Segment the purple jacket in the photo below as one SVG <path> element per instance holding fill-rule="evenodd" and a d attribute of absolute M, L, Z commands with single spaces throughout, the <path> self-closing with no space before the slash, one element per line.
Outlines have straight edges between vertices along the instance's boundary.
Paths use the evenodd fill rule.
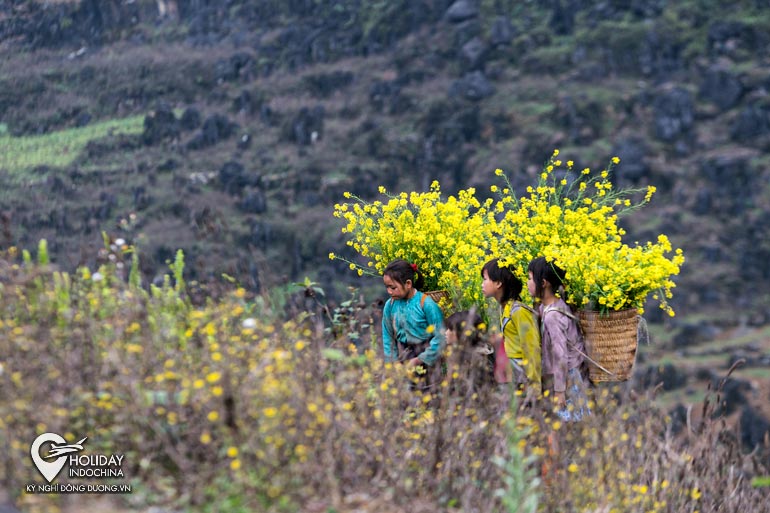
<path fill-rule="evenodd" d="M 585 350 L 583 338 L 579 330 L 576 319 L 563 299 L 559 298 L 556 302 L 547 306 L 540 305 L 539 310 L 541 321 L 542 358 L 542 372 L 544 381 L 553 379 L 553 392 L 558 393 L 566 391 L 567 377 L 568 371 L 579 367 L 583 362 Z"/>

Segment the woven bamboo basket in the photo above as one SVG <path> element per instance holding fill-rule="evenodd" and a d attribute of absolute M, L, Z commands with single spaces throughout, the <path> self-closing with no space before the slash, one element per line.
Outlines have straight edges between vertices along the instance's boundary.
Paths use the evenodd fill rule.
<path fill-rule="evenodd" d="M 444 315 L 448 315 L 451 307 L 451 299 L 450 294 L 448 290 L 437 290 L 433 291 L 424 292 L 439 305 Z"/>
<path fill-rule="evenodd" d="M 628 380 L 631 376 L 636 357 L 638 345 L 638 336 L 639 316 L 636 308 L 606 313 L 589 310 L 578 310 L 581 327 L 585 338 L 586 352 L 588 356 L 589 377 L 592 382 L 612 382 Z"/>

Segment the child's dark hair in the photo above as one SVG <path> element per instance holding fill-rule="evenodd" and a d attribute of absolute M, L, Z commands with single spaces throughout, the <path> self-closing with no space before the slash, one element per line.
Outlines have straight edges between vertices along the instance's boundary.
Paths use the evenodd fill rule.
<path fill-rule="evenodd" d="M 509 268 L 500 266 L 498 257 L 485 263 L 481 271 L 482 278 L 486 270 L 490 280 L 502 283 L 503 293 L 500 303 L 505 303 L 513 298 L 519 301 L 523 286 L 521 280 L 513 274 Z"/>
<path fill-rule="evenodd" d="M 531 272 L 536 286 L 536 291 L 535 295 L 540 299 L 543 294 L 543 287 L 542 282 L 544 280 L 550 283 L 554 292 L 558 292 L 559 287 L 563 286 L 566 273 L 553 262 L 548 262 L 545 257 L 537 257 L 530 262 L 528 266 L 528 272 Z"/>
<path fill-rule="evenodd" d="M 457 311 L 445 319 L 445 328 L 456 333 L 458 341 L 462 344 L 467 344 L 471 346 L 478 346 L 481 342 L 481 332 L 484 324 L 480 315 L 474 310 Z"/>
<path fill-rule="evenodd" d="M 399 284 L 404 285 L 407 281 L 411 281 L 414 288 L 421 290 L 423 283 L 423 278 L 422 273 L 415 264 L 412 264 L 405 260 L 401 259 L 397 259 L 392 261 L 388 264 L 383 272 L 383 276 L 388 276 Z"/>

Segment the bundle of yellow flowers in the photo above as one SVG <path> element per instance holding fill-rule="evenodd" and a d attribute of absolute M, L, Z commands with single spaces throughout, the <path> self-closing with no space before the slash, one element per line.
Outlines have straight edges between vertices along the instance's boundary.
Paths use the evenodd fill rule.
<path fill-rule="evenodd" d="M 395 259 L 404 259 L 417 265 L 424 278 L 423 291 L 448 290 L 453 305 L 464 310 L 475 306 L 482 313 L 485 308 L 485 300 L 480 289 L 480 271 L 493 245 L 495 221 L 491 198 L 482 204 L 475 198 L 475 189 L 471 188 L 459 191 L 457 195 L 442 199 L 439 182 L 434 181 L 428 192 L 391 195 L 382 185 L 378 191 L 387 199 L 369 202 L 349 193 L 345 193 L 345 198 L 351 201 L 334 205 L 334 216 L 345 220 L 347 224 L 341 229 L 348 237 L 347 243 L 364 259 L 361 263 L 348 260 L 333 253 L 329 255 L 331 259 L 343 260 L 360 275 L 380 275 L 388 263 Z"/>
<path fill-rule="evenodd" d="M 630 246 L 621 240 L 625 232 L 618 224 L 618 217 L 633 211 L 648 203 L 656 190 L 652 185 L 644 189 L 631 188 L 616 190 L 608 179 L 613 167 L 619 163 L 619 158 L 613 157 L 607 168 L 594 175 L 588 167 L 579 172 L 573 169 L 573 161 L 562 162 L 557 149 L 546 163 L 536 186 L 527 188 L 528 195 L 517 199 L 511 191 L 510 182 L 500 169 L 495 174 L 503 177 L 506 184 L 495 207 L 502 217 L 497 224 L 497 234 L 500 238 L 499 251 L 505 262 L 513 265 L 524 280 L 529 262 L 536 257 L 543 256 L 565 271 L 566 300 L 578 308 L 578 315 L 585 337 L 589 374 L 591 381 L 624 381 L 630 377 L 636 357 L 638 334 L 643 306 L 650 294 L 670 316 L 675 313 L 667 301 L 672 297 L 671 289 L 676 286 L 671 277 L 677 274 L 685 259 L 680 248 L 673 251 L 666 235 L 658 235 L 657 241 Z"/>
<path fill-rule="evenodd" d="M 525 280 L 528 261 L 542 255 L 565 270 L 569 301 L 577 307 L 602 312 L 636 309 L 641 315 L 645 301 L 651 293 L 669 315 L 674 316 L 674 312 L 667 300 L 672 297 L 671 289 L 675 287 L 672 276 L 677 275 L 684 259 L 681 249 L 673 250 L 666 235 L 659 235 L 656 242 L 630 246 L 621 241 L 625 232 L 618 224 L 618 217 L 631 212 L 648 203 L 655 191 L 655 187 L 615 189 L 609 179 L 613 167 L 621 161 L 614 156 L 606 168 L 596 175 L 588 168 L 576 172 L 571 161 L 562 162 L 556 149 L 543 168 L 536 186 L 527 188 L 528 196 L 515 198 L 507 178 L 499 168 L 495 173 L 504 179 L 506 187 L 501 190 L 494 185 L 491 189 L 501 195 L 494 209 L 503 216 L 497 224 L 497 235 L 509 244 L 500 244 L 501 256 L 518 270 Z"/>

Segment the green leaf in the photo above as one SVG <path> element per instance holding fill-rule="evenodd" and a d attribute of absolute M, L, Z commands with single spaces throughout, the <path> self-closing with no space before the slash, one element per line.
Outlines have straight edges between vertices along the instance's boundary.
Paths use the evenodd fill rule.
<path fill-rule="evenodd" d="M 326 348 L 321 351 L 321 356 L 329 360 L 336 361 L 340 361 L 345 359 L 345 354 L 341 350 L 330 348 Z"/>
<path fill-rule="evenodd" d="M 38 263 L 43 266 L 48 265 L 50 262 L 48 251 L 47 240 L 45 239 L 40 239 L 38 246 Z"/>

